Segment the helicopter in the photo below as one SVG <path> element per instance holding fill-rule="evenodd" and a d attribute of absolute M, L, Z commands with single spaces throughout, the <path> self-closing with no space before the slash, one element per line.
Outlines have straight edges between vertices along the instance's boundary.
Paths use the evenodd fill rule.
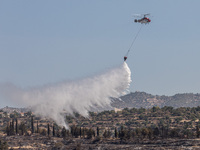
<path fill-rule="evenodd" d="M 141 14 L 137 15 L 139 14 L 136 15 L 135 13 L 134 17 L 140 17 L 140 19 L 135 19 L 134 22 L 144 24 L 150 23 L 152 21 L 147 17 L 145 17 L 151 15 L 149 14 Z M 124 62 L 127 60 L 129 52 L 130 52 L 131 48 L 133 45 L 138 35 L 142 28 L 142 26 L 141 26 L 134 39 L 132 43 L 125 56 L 124 57 Z"/>
<path fill-rule="evenodd" d="M 135 19 L 134 22 L 136 22 L 137 24 L 137 22 L 142 24 L 146 24 L 151 22 L 151 20 L 147 17 L 145 17 L 151 15 L 149 14 L 141 14 L 144 16 L 140 19 Z M 141 15 L 140 14 L 140 16 L 141 16 Z"/>

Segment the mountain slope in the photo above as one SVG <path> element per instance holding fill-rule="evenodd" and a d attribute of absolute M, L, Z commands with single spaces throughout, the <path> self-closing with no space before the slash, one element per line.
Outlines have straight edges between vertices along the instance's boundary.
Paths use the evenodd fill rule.
<path fill-rule="evenodd" d="M 176 108 L 179 107 L 195 107 L 200 105 L 200 94 L 185 93 L 181 94 L 177 94 L 173 96 L 163 96 L 153 95 L 143 92 L 135 92 L 123 96 L 118 99 L 113 99 L 112 106 L 118 108 L 128 108 L 132 107 L 139 108 L 141 107 L 146 108 L 150 108 L 154 106 L 164 107 L 165 106 L 171 106 Z"/>

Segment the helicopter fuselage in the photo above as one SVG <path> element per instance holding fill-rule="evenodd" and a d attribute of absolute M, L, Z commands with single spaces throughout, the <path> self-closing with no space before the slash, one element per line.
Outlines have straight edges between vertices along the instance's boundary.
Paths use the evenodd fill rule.
<path fill-rule="evenodd" d="M 133 20 L 136 22 L 138 22 L 142 24 L 146 24 L 151 22 L 151 20 L 149 18 L 145 17 L 142 18 L 137 20 L 138 19 Z"/>

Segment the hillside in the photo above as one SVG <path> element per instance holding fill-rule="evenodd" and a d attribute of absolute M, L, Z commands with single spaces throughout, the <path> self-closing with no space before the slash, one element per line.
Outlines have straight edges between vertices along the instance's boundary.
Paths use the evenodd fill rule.
<path fill-rule="evenodd" d="M 185 107 L 180 108 L 166 107 L 168 106 L 162 107 L 163 106 L 169 104 L 177 104 L 174 106 L 190 105 L 199 104 L 199 94 L 177 94 L 171 97 L 165 96 L 155 96 L 142 92 L 136 92 L 125 95 L 119 99 L 113 100 L 113 104 L 119 105 L 120 107 L 124 106 L 143 107 L 151 107 L 151 109 L 137 108 L 126 108 L 116 111 L 112 110 L 108 111 L 103 111 L 98 113 L 94 112 L 90 112 L 90 117 L 86 118 L 75 112 L 74 116 L 66 116 L 66 122 L 68 123 L 70 130 L 67 130 L 63 127 L 58 126 L 55 122 L 46 118 L 42 118 L 31 112 L 20 113 L 21 109 L 6 107 L 0 110 L 0 150 L 2 146 L 11 149 L 90 149 L 156 149 L 199 149 L 200 141 L 200 107 L 185 108 Z M 152 107 L 154 104 L 163 108 Z"/>
<path fill-rule="evenodd" d="M 200 94 L 198 93 L 196 94 L 190 93 L 176 94 L 172 96 L 168 96 L 162 95 L 163 96 L 149 94 L 145 92 L 132 92 L 119 98 L 112 98 L 112 102 L 111 105 L 116 108 L 151 108 L 154 106 L 164 107 L 165 106 L 171 106 L 175 108 L 184 107 L 195 107 L 200 106 Z M 10 113 L 14 111 L 19 112 L 26 112 L 31 109 L 29 108 L 17 108 L 5 107 L 1 109 L 5 112 L 9 112 Z M 94 112 L 98 111 L 109 110 L 114 109 L 110 107 L 103 108 L 101 107 L 96 107 L 98 108 L 94 108 L 90 111 L 94 111 Z"/>
<path fill-rule="evenodd" d="M 174 96 L 163 96 L 153 95 L 143 92 L 135 92 L 123 96 L 118 99 L 113 99 L 112 106 L 118 108 L 129 108 L 133 107 L 138 108 L 142 107 L 145 108 L 150 108 L 154 106 L 164 107 L 165 106 L 171 106 L 175 108 L 182 107 L 193 107 L 200 106 L 200 94 L 187 93 L 172 95 Z"/>

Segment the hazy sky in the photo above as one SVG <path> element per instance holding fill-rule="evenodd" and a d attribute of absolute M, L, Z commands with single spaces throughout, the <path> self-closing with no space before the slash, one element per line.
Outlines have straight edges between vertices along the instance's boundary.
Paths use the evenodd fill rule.
<path fill-rule="evenodd" d="M 53 0 L 0 0 L 0 83 L 10 82 L 16 85 L 24 88 L 58 82 L 65 80 L 71 80 L 83 78 L 109 69 L 122 63 L 123 57 L 126 53 L 133 39 L 140 27 L 140 24 L 134 23 L 132 14 L 145 13 L 151 13 L 151 18 L 152 22 L 148 25 L 144 25 L 130 52 L 127 62 L 132 72 L 132 83 L 130 89 L 131 92 L 138 91 L 144 91 L 152 94 L 163 95 L 172 95 L 176 93 L 183 93 L 188 92 L 199 93 L 200 86 L 199 82 L 200 74 L 199 63 L 200 65 L 200 21 L 199 16 L 200 12 L 199 8 L 200 4 L 200 0 L 61 0 L 57 1 Z"/>

